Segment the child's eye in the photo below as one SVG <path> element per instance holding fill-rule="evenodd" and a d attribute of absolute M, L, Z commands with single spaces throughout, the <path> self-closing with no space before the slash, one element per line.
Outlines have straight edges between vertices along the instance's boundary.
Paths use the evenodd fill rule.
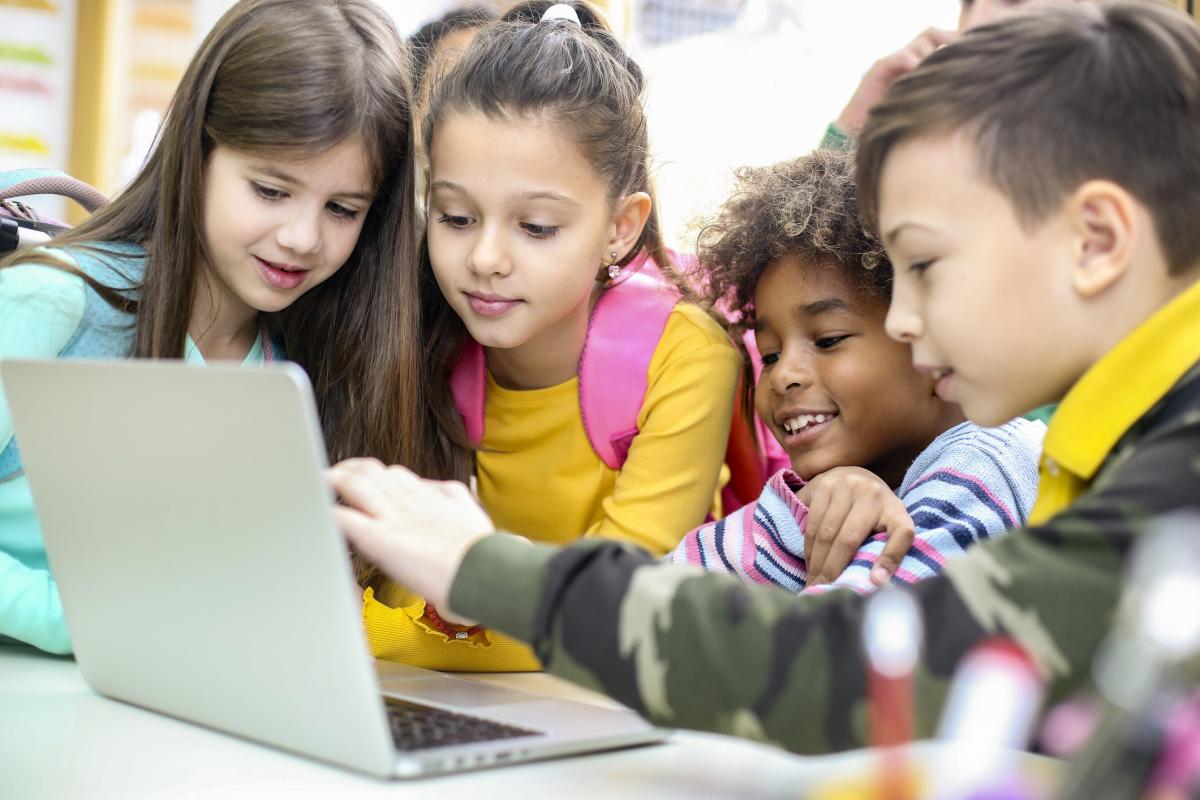
<path fill-rule="evenodd" d="M 819 350 L 827 350 L 833 348 L 842 341 L 850 337 L 847 335 L 840 335 L 836 336 L 821 337 L 813 341 L 815 345 Z"/>
<path fill-rule="evenodd" d="M 779 358 L 779 353 L 764 353 L 760 355 L 760 362 L 764 368 L 771 366 L 778 362 Z"/>
<path fill-rule="evenodd" d="M 550 238 L 557 234 L 559 227 L 555 226 L 549 226 L 532 223 L 521 223 L 520 227 L 528 234 L 535 239 L 543 239 Z"/>
<path fill-rule="evenodd" d="M 935 262 L 934 258 L 928 260 L 911 263 L 908 270 L 919 274 L 923 274 L 932 267 Z"/>
<path fill-rule="evenodd" d="M 459 229 L 464 228 L 469 225 L 471 220 L 467 217 L 451 215 L 441 215 L 437 220 L 439 224 L 443 224 L 455 229 Z"/>
<path fill-rule="evenodd" d="M 356 219 L 359 214 L 358 210 L 347 207 L 340 204 L 331 202 L 326 206 L 330 213 L 336 218 L 348 221 Z"/>
<path fill-rule="evenodd" d="M 257 194 L 264 199 L 269 200 L 278 200 L 286 197 L 286 193 L 282 191 L 256 182 L 252 182 L 252 187 Z"/>

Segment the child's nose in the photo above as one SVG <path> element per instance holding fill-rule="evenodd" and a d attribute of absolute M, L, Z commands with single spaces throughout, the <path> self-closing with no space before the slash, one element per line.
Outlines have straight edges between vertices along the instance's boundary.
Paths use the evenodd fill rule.
<path fill-rule="evenodd" d="M 504 246 L 503 238 L 499 231 L 494 230 L 487 226 L 483 226 L 471 250 L 469 258 L 469 268 L 478 275 L 508 275 L 511 271 L 511 261 Z"/>
<path fill-rule="evenodd" d="M 802 388 L 813 385 L 813 374 L 810 360 L 802 355 L 785 351 L 781 353 L 777 364 L 770 377 L 773 389 L 780 394 L 786 394 L 791 388 Z"/>
<path fill-rule="evenodd" d="M 315 252 L 319 249 L 321 238 L 319 219 L 308 213 L 299 213 L 291 217 L 282 225 L 278 228 L 276 238 L 279 245 L 287 250 L 300 254 L 310 254 Z"/>
<path fill-rule="evenodd" d="M 923 333 L 923 324 L 919 315 L 910 310 L 906 307 L 893 302 L 885 319 L 885 330 L 889 337 L 897 341 L 905 343 L 912 343 L 921 337 Z"/>

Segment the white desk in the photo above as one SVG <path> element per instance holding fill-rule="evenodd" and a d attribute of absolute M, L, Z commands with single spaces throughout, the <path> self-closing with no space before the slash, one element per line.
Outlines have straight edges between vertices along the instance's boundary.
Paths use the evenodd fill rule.
<path fill-rule="evenodd" d="M 803 797 L 806 788 L 834 777 L 859 775 L 872 758 L 864 751 L 819 758 L 801 758 L 745 741 L 681 731 L 665 744 L 410 782 L 381 782 L 100 697 L 85 685 L 73 660 L 45 656 L 24 648 L 0 646 L 0 797 L 4 800 L 136 800 L 140 798 L 346 798 L 399 798 L 551 800 L 555 798 L 789 798 Z M 579 696 L 584 691 L 545 675 L 523 674 L 490 678 L 513 687 L 545 689 L 557 685 L 562 692 Z M 1039 759 L 1040 769 L 1053 770 L 1054 765 Z M 609 702 L 587 692 L 592 700 Z"/>

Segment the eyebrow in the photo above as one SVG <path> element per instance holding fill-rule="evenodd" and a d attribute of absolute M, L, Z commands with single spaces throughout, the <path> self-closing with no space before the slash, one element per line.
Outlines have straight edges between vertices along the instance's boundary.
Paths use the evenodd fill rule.
<path fill-rule="evenodd" d="M 906 230 L 916 229 L 931 230 L 928 226 L 913 222 L 905 222 L 898 225 L 884 235 L 883 240 L 886 244 L 895 244 L 895 240 Z"/>
<path fill-rule="evenodd" d="M 839 311 L 851 312 L 855 311 L 849 303 L 839 298 L 831 297 L 819 300 L 801 307 L 799 311 L 808 316 L 818 316 L 822 314 Z"/>
<path fill-rule="evenodd" d="M 442 190 L 456 191 L 465 193 L 465 189 L 457 184 L 443 180 L 439 180 L 431 183 L 430 188 L 431 191 Z"/>
<path fill-rule="evenodd" d="M 802 306 L 798 306 L 795 310 L 804 316 L 815 317 L 826 313 L 839 312 L 857 313 L 851 304 L 839 298 L 829 297 Z M 765 321 L 757 315 L 752 329 L 757 333 L 762 331 L 765 326 Z"/>
<path fill-rule="evenodd" d="M 571 198 L 556 192 L 545 190 L 538 191 L 536 190 L 512 195 L 510 199 L 520 201 L 547 200 L 571 206 L 580 206 L 578 202 Z M 445 190 L 459 192 L 465 194 L 470 194 L 464 187 L 449 181 L 439 180 L 432 183 L 430 187 L 430 191 Z"/>
<path fill-rule="evenodd" d="M 547 200 L 573 206 L 579 206 L 578 202 L 564 195 L 550 191 L 532 191 L 512 196 L 514 200 L 532 201 L 533 200 Z"/>
<path fill-rule="evenodd" d="M 305 183 L 289 173 L 269 164 L 254 164 L 251 168 L 263 174 L 296 186 L 305 187 Z M 375 194 L 367 192 L 334 192 L 332 196 L 349 199 L 357 199 L 367 203 L 373 202 Z"/>

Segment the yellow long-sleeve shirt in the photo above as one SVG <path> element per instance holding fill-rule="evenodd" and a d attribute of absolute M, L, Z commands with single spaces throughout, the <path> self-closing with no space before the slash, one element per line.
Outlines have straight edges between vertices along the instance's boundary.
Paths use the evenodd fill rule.
<path fill-rule="evenodd" d="M 618 538 L 636 543 L 658 556 L 670 550 L 686 532 L 702 522 L 712 508 L 726 447 L 739 364 L 738 354 L 720 327 L 697 307 L 681 304 L 673 310 L 649 365 L 646 397 L 638 416 L 638 431 L 621 471 L 609 469 L 592 450 L 580 414 L 577 378 L 546 389 L 518 391 L 504 389 L 488 378 L 484 437 L 476 461 L 479 497 L 497 526 L 542 542 L 565 543 L 585 535 Z M 426 622 L 424 599 L 391 585 L 378 598 L 368 589 L 364 598 L 364 621 L 373 653 L 378 657 L 435 669 L 475 671 L 516 671 L 542 668 L 528 647 L 488 630 L 464 640 L 450 639 Z"/>

